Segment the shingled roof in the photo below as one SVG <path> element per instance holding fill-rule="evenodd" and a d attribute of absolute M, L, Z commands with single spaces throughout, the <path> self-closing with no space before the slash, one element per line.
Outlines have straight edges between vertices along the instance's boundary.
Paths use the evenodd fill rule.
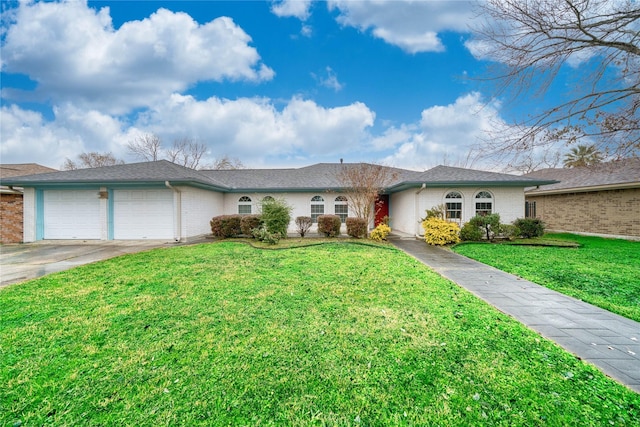
<path fill-rule="evenodd" d="M 229 170 L 205 170 L 201 172 L 234 190 L 243 191 L 296 190 L 294 191 L 316 190 L 320 189 L 325 190 L 338 189 L 344 187 L 338 178 L 339 172 L 344 168 L 360 167 L 361 163 L 319 163 L 310 166 L 294 169 L 251 169 Z M 388 186 L 392 186 L 416 174 L 416 172 L 395 168 L 388 168 L 394 178 Z"/>
<path fill-rule="evenodd" d="M 276 191 L 299 191 L 338 190 L 344 187 L 338 178 L 340 169 L 360 167 L 361 163 L 320 163 L 296 169 L 249 169 L 227 170 L 195 170 L 162 160 L 156 161 L 40 174 L 11 178 L 2 178 L 2 185 L 33 186 L 46 186 L 72 184 L 156 184 L 168 181 L 174 185 L 191 185 L 225 192 Z M 389 192 L 400 191 L 425 184 L 432 186 L 463 186 L 468 185 L 529 186 L 548 184 L 556 181 L 444 166 L 439 166 L 424 172 L 419 172 L 396 168 L 388 168 L 393 179 L 388 186 Z"/>
<path fill-rule="evenodd" d="M 555 180 L 559 182 L 540 188 L 526 188 L 525 192 L 530 195 L 572 192 L 579 192 L 627 188 L 640 188 L 640 158 L 631 158 L 594 165 L 587 167 L 563 168 L 552 168 L 535 171 L 525 175 L 530 178 Z"/>
<path fill-rule="evenodd" d="M 53 172 L 57 170 L 34 163 L 25 163 L 23 164 L 0 164 L 0 178 L 7 178 L 12 177 L 29 175 L 41 173 Z"/>
<path fill-rule="evenodd" d="M 224 188 L 223 184 L 219 183 L 196 170 L 181 166 L 165 160 L 135 163 L 84 169 L 38 174 L 6 179 L 2 178 L 2 185 L 44 186 L 54 184 L 71 184 L 138 183 L 163 183 L 168 180 L 173 184 L 189 184 L 217 188 Z"/>

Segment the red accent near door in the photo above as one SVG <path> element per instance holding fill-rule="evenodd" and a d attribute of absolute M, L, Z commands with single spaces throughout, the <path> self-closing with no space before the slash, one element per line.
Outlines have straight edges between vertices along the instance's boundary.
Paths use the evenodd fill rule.
<path fill-rule="evenodd" d="M 389 195 L 383 194 L 377 197 L 375 204 L 375 213 L 374 226 L 376 226 L 383 222 L 384 217 L 389 216 Z"/>

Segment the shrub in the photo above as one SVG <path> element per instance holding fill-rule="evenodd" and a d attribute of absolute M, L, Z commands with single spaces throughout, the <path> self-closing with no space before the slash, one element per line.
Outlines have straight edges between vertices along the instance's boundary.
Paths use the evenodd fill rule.
<path fill-rule="evenodd" d="M 213 217 L 210 223 L 212 233 L 214 237 L 223 238 L 228 238 L 237 236 L 242 233 L 241 226 L 241 215 L 236 214 L 234 215 L 224 215 Z"/>
<path fill-rule="evenodd" d="M 254 229 L 258 228 L 262 225 L 261 215 L 252 214 L 254 215 L 242 215 L 240 223 L 241 227 L 241 231 L 243 235 L 251 236 Z"/>
<path fill-rule="evenodd" d="M 515 226 L 518 230 L 518 234 L 520 237 L 527 238 L 540 237 L 544 234 L 545 228 L 545 224 L 541 219 L 537 218 L 519 218 L 514 221 Z"/>
<path fill-rule="evenodd" d="M 340 217 L 336 215 L 319 215 L 317 220 L 318 222 L 318 233 L 324 234 L 327 237 L 335 237 L 340 235 L 340 230 L 341 224 Z"/>
<path fill-rule="evenodd" d="M 441 219 L 445 219 L 445 216 L 446 208 L 444 204 L 441 204 L 426 210 L 426 217 L 420 220 L 423 221 L 433 217 Z"/>
<path fill-rule="evenodd" d="M 509 224 L 500 224 L 499 226 L 498 233 L 499 237 L 504 239 L 513 240 L 519 235 L 519 231 L 518 229 L 515 225 Z"/>
<path fill-rule="evenodd" d="M 261 216 L 264 227 L 269 233 L 273 234 L 278 233 L 284 239 L 287 235 L 287 231 L 291 218 L 291 213 L 292 207 L 287 204 L 283 199 L 266 198 L 261 201 Z"/>
<path fill-rule="evenodd" d="M 460 231 L 460 238 L 464 241 L 478 241 L 482 240 L 483 236 L 483 231 L 479 227 L 475 225 L 470 222 L 466 222 L 463 226 Z"/>
<path fill-rule="evenodd" d="M 425 232 L 425 241 L 429 244 L 442 246 L 448 244 L 460 242 L 459 232 L 460 234 L 460 229 L 457 224 L 437 217 L 431 217 L 426 219 L 422 222 L 422 226 Z"/>
<path fill-rule="evenodd" d="M 350 237 L 358 238 L 366 237 L 367 231 L 367 220 L 363 218 L 355 217 L 348 217 L 346 220 L 347 233 Z"/>
<path fill-rule="evenodd" d="M 262 242 L 276 245 L 283 236 L 279 233 L 272 233 L 268 231 L 264 225 L 262 225 L 258 228 L 253 229 L 252 234 L 254 238 Z"/>
<path fill-rule="evenodd" d="M 381 223 L 372 230 L 369 237 L 370 239 L 379 242 L 383 242 L 381 241 L 386 240 L 387 235 L 391 232 L 391 228 L 387 225 L 383 223 Z"/>
<path fill-rule="evenodd" d="M 311 217 L 305 216 L 299 216 L 295 218 L 295 223 L 297 227 L 297 232 L 301 235 L 299 236 L 304 237 L 311 227 L 313 223 Z"/>
<path fill-rule="evenodd" d="M 499 231 L 500 223 L 500 216 L 496 213 L 497 214 L 478 215 L 474 216 L 469 222 L 471 224 L 482 229 L 485 235 L 487 240 L 491 241 L 494 235 Z"/>

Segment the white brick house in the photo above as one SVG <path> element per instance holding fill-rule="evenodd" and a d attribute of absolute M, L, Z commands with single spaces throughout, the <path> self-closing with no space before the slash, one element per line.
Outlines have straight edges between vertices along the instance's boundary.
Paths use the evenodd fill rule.
<path fill-rule="evenodd" d="M 24 242 L 53 239 L 113 240 L 142 239 L 158 239 L 170 241 L 185 241 L 210 233 L 209 222 L 212 217 L 223 214 L 256 213 L 260 200 L 267 196 L 282 198 L 293 207 L 292 217 L 339 213 L 344 215 L 346 208 L 342 187 L 337 177 L 340 168 L 356 167 L 360 164 L 323 163 L 295 169 L 194 170 L 165 161 L 157 161 L 32 175 L 2 180 L 2 185 L 24 187 Z M 498 212 L 503 222 L 510 222 L 524 216 L 524 188 L 548 184 L 554 181 L 452 167 L 439 166 L 423 172 L 393 168 L 395 178 L 387 187 L 383 196 L 383 213 L 390 215 L 393 230 L 414 235 L 421 233 L 419 221 L 425 214 L 425 210 L 441 204 L 446 205 L 449 218 L 462 224 L 479 212 Z M 295 232 L 293 220 L 288 230 Z"/>

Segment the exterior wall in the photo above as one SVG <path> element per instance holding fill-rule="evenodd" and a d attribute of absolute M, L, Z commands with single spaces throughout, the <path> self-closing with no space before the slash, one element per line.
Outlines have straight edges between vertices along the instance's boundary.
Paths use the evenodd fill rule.
<path fill-rule="evenodd" d="M 454 187 L 448 188 L 430 188 L 428 187 L 419 194 L 416 218 L 416 222 L 425 215 L 426 210 L 445 203 L 445 197 L 449 192 L 454 191 L 461 193 L 462 197 L 462 217 L 459 224 L 461 225 L 469 221 L 475 214 L 475 195 L 480 191 L 489 191 L 493 196 L 493 213 L 498 213 L 502 223 L 510 223 L 519 218 L 524 217 L 524 206 L 525 202 L 524 191 L 523 187 L 480 187 L 458 188 Z M 422 234 L 422 228 L 420 228 L 420 234 Z"/>
<path fill-rule="evenodd" d="M 181 235 L 183 239 L 187 239 L 211 233 L 210 224 L 211 217 L 224 214 L 224 194 L 191 187 L 179 187 L 181 194 L 181 214 L 182 222 Z"/>
<path fill-rule="evenodd" d="M 419 189 L 413 189 L 395 193 L 390 195 L 390 225 L 393 231 L 397 231 L 413 235 L 419 234 L 420 226 L 418 221 L 423 214 L 424 216 L 424 210 L 418 213 L 416 201 L 418 197 L 416 194 Z"/>
<path fill-rule="evenodd" d="M 36 241 L 36 193 L 34 188 L 24 188 L 23 193 L 23 242 L 27 243 Z"/>
<path fill-rule="evenodd" d="M 244 196 L 250 197 L 252 201 L 252 213 L 259 213 L 259 201 L 266 196 L 270 196 L 276 199 L 283 198 L 293 209 L 291 213 L 291 221 L 288 228 L 288 233 L 296 233 L 295 218 L 299 216 L 311 216 L 311 199 L 315 196 L 320 196 L 324 198 L 324 214 L 335 214 L 335 198 L 341 195 L 340 193 L 319 191 L 319 192 L 310 193 L 228 193 L 224 195 L 224 210 L 223 214 L 238 214 L 238 200 Z M 317 233 L 317 224 L 314 224 L 310 230 L 310 233 Z M 346 234 L 346 225 L 342 223 L 341 232 Z M 353 212 L 349 211 L 348 215 L 351 216 Z"/>
<path fill-rule="evenodd" d="M 16 194 L 0 194 L 0 243 L 6 244 L 9 243 L 19 243 L 23 241 L 23 195 L 15 193 Z"/>
<path fill-rule="evenodd" d="M 640 237 L 640 188 L 550 195 L 526 196 L 526 200 L 530 202 L 536 202 L 536 216 L 545 222 L 548 230 L 563 231 L 621 237 Z"/>

